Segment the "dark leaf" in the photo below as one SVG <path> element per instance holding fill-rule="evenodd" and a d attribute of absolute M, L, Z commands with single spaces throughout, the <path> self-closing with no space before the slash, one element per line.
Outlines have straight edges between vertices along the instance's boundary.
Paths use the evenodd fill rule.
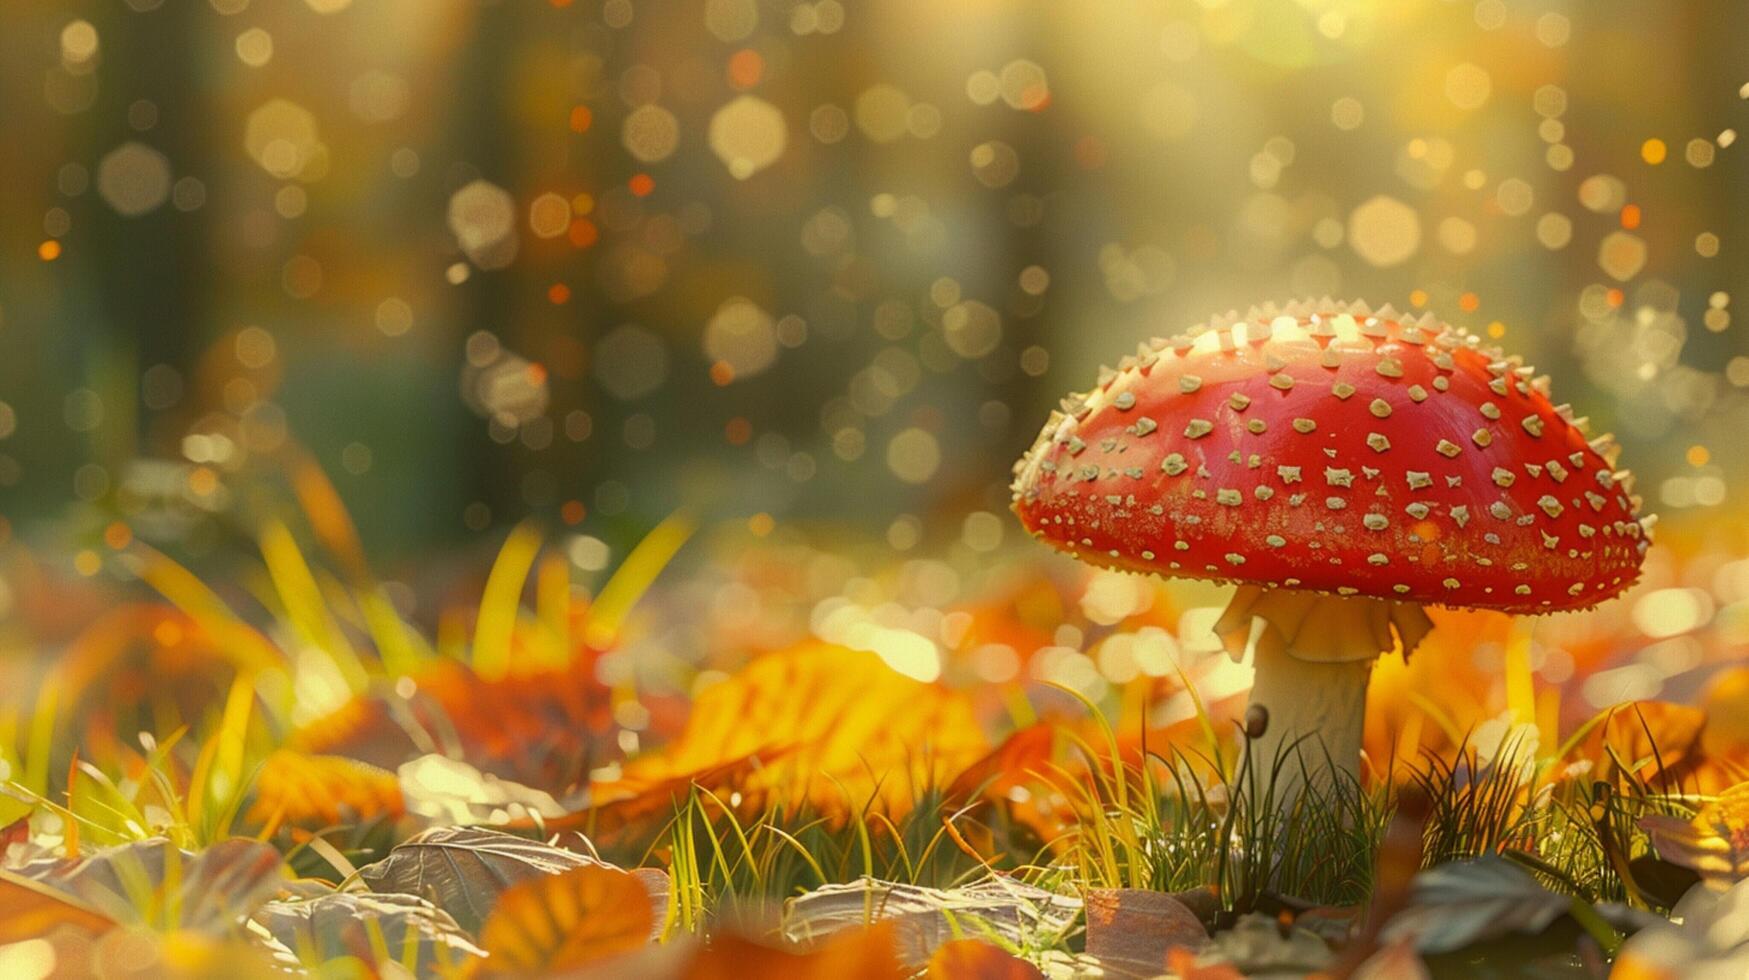
<path fill-rule="evenodd" d="M 1648 854 L 1634 859 L 1629 863 L 1629 869 L 1635 883 L 1642 892 L 1666 908 L 1673 906 L 1695 885 L 1701 881 L 1699 873 L 1692 869 Z"/>
<path fill-rule="evenodd" d="M 1512 933 L 1538 934 L 1568 913 L 1574 900 L 1547 890 L 1525 869 L 1505 859 L 1491 854 L 1475 860 L 1445 864 L 1417 874 L 1411 904 L 1391 920 L 1381 932 L 1385 941 L 1410 938 L 1421 953 L 1446 953 Z"/>

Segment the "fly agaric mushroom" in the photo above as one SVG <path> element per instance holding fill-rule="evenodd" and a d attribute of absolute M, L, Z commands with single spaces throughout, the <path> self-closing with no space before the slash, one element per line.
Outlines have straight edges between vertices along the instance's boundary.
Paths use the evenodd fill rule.
<path fill-rule="evenodd" d="M 1586 608 L 1617 595 L 1636 582 L 1653 518 L 1640 519 L 1630 473 L 1616 470 L 1610 436 L 1587 440 L 1585 420 L 1549 400 L 1548 381 L 1519 360 L 1432 318 L 1323 300 L 1233 314 L 1173 338 L 1143 344 L 1087 394 L 1067 397 L 1016 468 L 1012 507 L 1031 533 L 1083 560 L 1112 569 L 1231 582 L 1239 586 L 1217 626 L 1235 659 L 1251 644 L 1255 677 L 1250 701 L 1269 710 L 1267 732 L 1251 746 L 1266 767 L 1289 745 L 1312 748 L 1280 773 L 1289 797 L 1320 756 L 1353 778 L 1358 772 L 1366 689 L 1375 658 L 1399 645 L 1406 657 L 1433 626 L 1422 607 L 1432 604 L 1536 614 Z"/>

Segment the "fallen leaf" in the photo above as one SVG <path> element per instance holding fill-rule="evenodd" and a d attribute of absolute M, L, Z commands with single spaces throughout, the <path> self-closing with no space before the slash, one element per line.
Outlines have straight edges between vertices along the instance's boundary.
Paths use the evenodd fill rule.
<path fill-rule="evenodd" d="M 1702 707 L 1706 715 L 1707 722 L 1701 737 L 1703 747 L 1710 756 L 1742 759 L 1749 756 L 1749 666 L 1740 665 L 1721 669 L 1709 679 L 1702 693 Z"/>
<path fill-rule="evenodd" d="M 1662 701 L 1637 701 L 1618 706 L 1588 739 L 1586 756 L 1600 760 L 1604 773 L 1612 769 L 1617 761 L 1639 778 L 1656 787 L 1666 782 L 1676 789 L 1676 775 L 1694 764 L 1701 753 L 1699 741 L 1706 719 L 1705 713 L 1698 708 Z"/>
<path fill-rule="evenodd" d="M 1702 879 L 1715 887 L 1727 886 L 1749 876 L 1749 783 L 1742 783 L 1727 790 L 1705 806 L 1690 820 L 1668 815 L 1650 815 L 1640 818 L 1640 826 L 1648 832 L 1661 857 L 1673 863 L 1697 871 Z"/>
<path fill-rule="evenodd" d="M 527 975 L 560 972 L 641 947 L 651 942 L 655 923 L 645 887 L 629 873 L 597 865 L 586 865 L 555 875 L 527 879 L 505 890 L 481 931 L 481 941 L 488 954 L 487 972 Z"/>
<path fill-rule="evenodd" d="M 910 966 L 923 966 L 940 946 L 964 935 L 987 935 L 1016 947 L 1048 945 L 1050 940 L 1066 932 L 1081 912 L 1081 901 L 994 875 L 970 886 L 942 889 L 888 882 L 866 877 L 850 883 L 824 885 L 789 900 L 784 908 L 783 935 L 792 942 L 807 943 L 884 921 L 893 923 L 899 957 Z"/>
<path fill-rule="evenodd" d="M 1223 908 L 1218 888 L 1212 884 L 1168 894 L 1182 904 L 1207 928 L 1214 922 Z"/>
<path fill-rule="evenodd" d="M 10 871 L 0 870 L 0 946 L 45 937 L 56 930 L 64 927 L 93 936 L 102 934 L 115 927 L 115 921 L 63 891 Z"/>
<path fill-rule="evenodd" d="M 545 827 L 586 831 L 596 838 L 610 839 L 614 834 L 650 821 L 671 818 L 697 788 L 728 795 L 732 787 L 746 784 L 747 778 L 764 764 L 782 757 L 784 750 L 773 750 L 730 759 L 718 765 L 645 783 L 626 795 L 614 797 L 615 788 L 598 785 L 593 796 L 611 796 L 609 800 L 560 818 L 544 820 L 537 824 L 532 820 L 513 821 L 509 826 L 521 829 Z"/>
<path fill-rule="evenodd" d="M 755 755 L 767 764 L 748 772 L 735 786 L 746 799 L 793 807 L 806 803 L 840 819 L 871 804 L 892 816 L 910 811 L 917 788 L 940 786 L 984 755 L 988 745 L 965 696 L 936 684 L 921 682 L 893 671 L 878 655 L 817 642 L 759 657 L 729 679 L 702 692 L 682 733 L 674 743 L 626 763 L 621 779 L 595 785 L 592 791 L 599 802 L 634 797 L 649 789 Z"/>
<path fill-rule="evenodd" d="M 395 775 L 370 764 L 341 756 L 309 754 L 291 749 L 279 749 L 268 755 L 252 788 L 254 800 L 244 819 L 255 827 L 278 823 L 309 829 L 366 822 L 384 817 L 399 817 L 404 811 L 402 795 Z"/>
<path fill-rule="evenodd" d="M 973 763 L 957 775 L 943 796 L 949 806 L 962 804 L 978 797 L 999 798 L 1011 788 L 1036 781 L 1036 774 L 1045 772 L 1051 761 L 1057 727 L 1047 723 L 1038 723 L 1014 732 L 987 755 Z"/>
<path fill-rule="evenodd" d="M 1723 890 L 1700 886 L 1692 888 L 1671 911 L 1671 921 L 1660 920 L 1636 931 L 1623 945 L 1610 975 L 1611 980 L 1677 980 L 1689 977 L 1721 978 L 1749 976 L 1749 882 L 1742 882 Z"/>
<path fill-rule="evenodd" d="M 281 884 L 281 855 L 272 846 L 243 838 L 221 841 L 197 854 L 179 850 L 160 838 L 106 848 L 77 860 L 47 859 L 30 862 L 15 869 L 18 874 L 70 895 L 118 922 L 217 935 L 232 931 L 240 921 L 273 896 Z"/>
<path fill-rule="evenodd" d="M 455 967 L 484 955 L 449 915 L 424 900 L 411 895 L 334 892 L 307 900 L 267 902 L 252 917 L 305 965 L 313 967 L 345 955 L 356 958 L 374 970 L 386 960 L 395 961 L 421 977 L 438 977 Z"/>
<path fill-rule="evenodd" d="M 70 715 L 86 722 L 131 731 L 151 728 L 152 712 L 176 712 L 179 717 L 195 717 L 220 703 L 238 665 L 229 658 L 231 653 L 211 630 L 174 608 L 152 603 L 123 603 L 95 618 L 74 638 L 56 662 L 53 683 L 69 703 Z"/>
<path fill-rule="evenodd" d="M 1193 912 L 1177 900 L 1162 892 L 1127 889 L 1090 889 L 1086 895 L 1086 952 L 1102 961 L 1129 967 L 1145 966 L 1157 972 L 1165 970 L 1168 952 L 1176 947 L 1200 948 L 1208 942 L 1208 932 Z"/>
<path fill-rule="evenodd" d="M 1525 869 L 1498 855 L 1488 855 L 1477 859 L 1440 865 L 1416 875 L 1411 903 L 1387 923 L 1380 934 L 1383 941 L 1412 940 L 1417 951 L 1424 954 L 1453 952 L 1473 944 L 1513 933 L 1539 934 L 1570 911 L 1574 900 L 1546 889 Z"/>
<path fill-rule="evenodd" d="M 977 939 L 962 939 L 949 942 L 939 947 L 929 959 L 927 969 L 928 980 L 1044 980 L 1044 974 L 1037 967 L 989 942 Z"/>
<path fill-rule="evenodd" d="M 468 934 L 477 935 L 505 890 L 525 880 L 590 866 L 621 870 L 591 857 L 497 831 L 481 828 L 433 828 L 414 836 L 391 850 L 385 858 L 360 870 L 360 877 L 373 892 L 411 894 L 425 899 L 451 915 Z M 644 885 L 651 907 L 666 907 L 667 878 L 663 872 L 640 868 L 635 877 Z"/>
<path fill-rule="evenodd" d="M 608 689 L 596 678 L 593 654 L 584 653 L 562 666 L 512 664 L 511 674 L 488 680 L 460 660 L 435 658 L 411 677 L 413 696 L 406 698 L 394 693 L 363 695 L 293 733 L 289 746 L 313 754 L 342 754 L 390 771 L 436 746 L 483 771 L 542 790 L 560 793 L 579 783 L 590 768 L 619 757 Z M 405 725 L 416 729 L 420 738 L 411 738 Z"/>
<path fill-rule="evenodd" d="M 440 825 L 506 825 L 536 817 L 549 820 L 563 816 L 569 811 L 550 794 L 482 771 L 466 762 L 436 754 L 427 754 L 401 765 L 396 772 L 400 793 L 408 811 Z"/>
<path fill-rule="evenodd" d="M 773 948 L 731 933 L 715 937 L 678 973 L 685 980 L 748 980 L 752 978 L 782 978 L 786 980 L 899 980 L 909 974 L 900 965 L 895 952 L 892 924 L 881 923 L 867 928 L 848 930 L 809 950 L 792 951 Z"/>

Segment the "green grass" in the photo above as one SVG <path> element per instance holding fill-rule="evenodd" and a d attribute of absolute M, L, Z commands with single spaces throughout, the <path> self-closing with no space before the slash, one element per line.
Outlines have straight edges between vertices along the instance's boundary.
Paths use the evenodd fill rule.
<path fill-rule="evenodd" d="M 985 874 L 986 868 L 958 846 L 944 821 L 957 815 L 945 807 L 939 793 L 926 792 L 910 812 L 896 820 L 865 805 L 838 819 L 808 807 L 790 811 L 773 805 L 749 816 L 706 788 L 695 787 L 670 820 L 640 849 L 635 843 L 604 850 L 603 857 L 629 865 L 667 865 L 672 876 L 673 926 L 678 932 L 701 933 L 714 921 L 754 919 L 768 912 L 773 904 L 824 884 L 851 882 L 867 876 L 890 882 L 949 888 Z"/>
<path fill-rule="evenodd" d="M 1381 840 L 1399 808 L 1401 789 L 1363 787 L 1351 778 L 1312 779 L 1285 809 L 1277 796 L 1291 746 L 1266 764 L 1243 755 L 1235 771 L 1227 772 L 1215 759 L 1174 748 L 1170 758 L 1151 754 L 1147 768 L 1094 764 L 1077 803 L 1084 814 L 1057 863 L 1073 869 L 1069 877 L 1087 887 L 1124 887 L 1176 892 L 1212 886 L 1230 916 L 1279 905 L 1356 907 L 1369 902 Z M 1552 889 L 1591 902 L 1612 901 L 1657 911 L 1671 901 L 1636 881 L 1635 868 L 1656 860 L 1638 818 L 1650 813 L 1693 814 L 1691 797 L 1640 781 L 1621 765 L 1614 781 L 1548 778 L 1549 763 L 1526 767 L 1511 743 L 1489 761 L 1466 743 L 1451 761 L 1427 754 L 1408 788 L 1423 801 L 1421 867 L 1499 853 L 1519 862 Z"/>
<path fill-rule="evenodd" d="M 1102 770 L 1087 790 L 1082 823 L 1074 833 L 1065 861 L 1087 887 L 1147 889 L 1179 893 L 1213 885 L 1223 908 L 1236 915 L 1254 911 L 1266 899 L 1289 897 L 1323 905 L 1351 905 L 1363 902 L 1370 890 L 1373 857 L 1389 816 L 1386 794 L 1364 790 L 1354 779 L 1312 780 L 1285 810 L 1277 796 L 1289 758 L 1284 754 L 1265 765 L 1243 757 L 1234 773 L 1224 773 L 1208 759 L 1175 749 L 1171 760 L 1152 755 L 1145 772 L 1126 766 L 1121 780 Z"/>

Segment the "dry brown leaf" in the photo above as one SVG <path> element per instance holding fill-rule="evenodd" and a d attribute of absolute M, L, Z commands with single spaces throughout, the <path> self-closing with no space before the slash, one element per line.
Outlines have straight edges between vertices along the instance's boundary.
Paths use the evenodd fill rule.
<path fill-rule="evenodd" d="M 639 948 L 651 941 L 653 918 L 645 886 L 630 874 L 603 866 L 586 865 L 555 875 L 545 875 L 524 881 L 505 890 L 481 930 L 481 943 L 489 955 L 484 967 L 488 973 L 526 975 L 567 970 Z"/>
<path fill-rule="evenodd" d="M 1208 933 L 1202 923 L 1184 904 L 1162 892 L 1127 889 L 1091 889 L 1086 894 L 1086 952 L 1101 961 L 1124 967 L 1144 967 L 1158 972 L 1165 970 L 1169 951 L 1178 947 L 1199 948 L 1208 943 Z"/>
<path fill-rule="evenodd" d="M 1034 965 L 1009 953 L 995 945 L 978 939 L 960 939 L 945 944 L 937 949 L 928 962 L 927 973 L 928 980 L 1043 980 L 1044 974 Z"/>

